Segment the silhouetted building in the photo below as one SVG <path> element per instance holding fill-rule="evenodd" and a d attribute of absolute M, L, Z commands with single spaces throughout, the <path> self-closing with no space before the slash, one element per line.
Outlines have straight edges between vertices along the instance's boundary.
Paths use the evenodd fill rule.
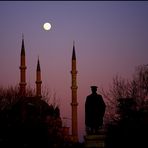
<path fill-rule="evenodd" d="M 39 57 L 37 61 L 36 76 L 36 89 L 35 96 L 31 97 L 27 95 L 26 88 L 26 69 L 25 52 L 24 37 L 22 37 L 21 57 L 20 64 L 20 81 L 19 86 L 20 86 L 19 90 L 20 96 L 20 100 L 15 106 L 17 109 L 19 106 L 20 117 L 22 121 L 20 122 L 29 124 L 28 126 L 32 126 L 30 124 L 35 123 L 41 122 L 47 129 L 48 133 L 46 133 L 49 140 L 51 145 L 54 144 L 58 144 L 61 142 L 71 142 L 69 141 L 77 142 L 78 140 L 77 118 L 77 104 L 78 106 L 77 99 L 77 93 L 76 74 L 77 74 L 76 67 L 76 63 L 75 48 L 73 44 L 72 63 L 72 72 L 71 70 L 72 78 L 72 87 L 71 85 L 72 93 L 72 104 L 71 102 L 72 110 L 72 136 L 70 136 L 69 131 L 69 127 L 62 126 L 62 121 L 60 115 L 60 111 L 58 107 L 53 107 L 52 105 L 48 105 L 45 101 L 42 100 L 41 87 L 42 82 L 41 77 L 41 71 Z M 37 131 L 33 131 L 36 132 L 31 134 L 35 136 L 36 136 Z M 40 121 L 35 121 L 38 120 Z M 34 127 L 29 127 L 32 128 Z"/>
<path fill-rule="evenodd" d="M 21 51 L 20 66 L 20 84 L 19 82 L 20 88 L 20 94 L 23 96 L 25 96 L 26 92 L 26 70 L 27 66 L 26 68 L 25 54 L 24 38 L 22 35 L 22 44 Z"/>
<path fill-rule="evenodd" d="M 26 64 L 25 49 L 24 41 L 24 37 L 22 37 L 22 44 L 21 51 L 20 66 L 20 81 L 19 86 L 20 84 L 20 89 L 19 91 L 21 96 L 26 96 L 26 83 L 27 85 L 26 80 L 26 67 L 27 69 Z M 39 57 L 37 62 L 36 77 L 36 96 L 41 98 L 42 97 L 41 92 L 41 83 L 42 85 L 41 76 L 41 70 L 40 66 Z"/>
<path fill-rule="evenodd" d="M 42 85 L 41 77 L 41 71 L 40 67 L 39 58 L 38 59 L 37 65 L 36 76 L 36 96 L 38 97 L 42 97 L 41 92 L 41 83 Z"/>
<path fill-rule="evenodd" d="M 62 128 L 62 132 L 64 141 L 69 142 L 71 142 L 71 136 L 69 134 L 69 127 L 63 126 Z"/>
<path fill-rule="evenodd" d="M 72 110 L 72 134 L 73 142 L 78 142 L 78 132 L 77 117 L 77 105 L 78 107 L 77 98 L 77 87 L 78 89 L 77 84 L 77 80 L 76 75 L 77 77 L 76 61 L 75 46 L 73 42 L 73 46 L 72 59 L 72 68 L 71 72 L 72 84 L 71 88 L 72 92 L 72 104 L 71 102 Z"/>

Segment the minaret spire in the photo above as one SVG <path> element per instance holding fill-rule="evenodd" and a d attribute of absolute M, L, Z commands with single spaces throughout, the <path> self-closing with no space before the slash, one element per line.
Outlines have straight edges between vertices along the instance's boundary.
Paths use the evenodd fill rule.
<path fill-rule="evenodd" d="M 22 33 L 22 46 L 21 51 L 21 55 L 24 55 L 25 57 L 25 52 L 24 39 L 24 35 Z"/>
<path fill-rule="evenodd" d="M 20 90 L 20 95 L 25 96 L 26 94 L 26 68 L 25 53 L 24 38 L 23 34 L 22 37 L 22 45 L 21 50 L 20 65 L 20 81 L 19 86 L 20 84 L 20 89 L 19 92 Z"/>
<path fill-rule="evenodd" d="M 71 88 L 72 96 L 72 104 L 71 102 L 72 110 L 72 134 L 73 142 L 78 142 L 78 132 L 77 117 L 77 105 L 78 107 L 77 98 L 77 87 L 78 89 L 77 85 L 77 81 L 76 76 L 77 76 L 76 63 L 76 58 L 75 49 L 75 45 L 73 41 L 73 45 L 72 60 L 72 68 L 71 72 L 72 84 Z"/>
<path fill-rule="evenodd" d="M 73 48 L 72 59 L 75 60 L 76 60 L 75 47 L 75 41 L 73 41 Z"/>
<path fill-rule="evenodd" d="M 39 57 L 38 55 L 37 67 L 37 71 L 41 71 L 40 66 Z"/>
<path fill-rule="evenodd" d="M 41 71 L 40 67 L 39 56 L 38 58 L 37 64 L 36 75 L 36 95 L 37 97 L 41 97 L 41 83 L 42 85 L 41 76 Z"/>

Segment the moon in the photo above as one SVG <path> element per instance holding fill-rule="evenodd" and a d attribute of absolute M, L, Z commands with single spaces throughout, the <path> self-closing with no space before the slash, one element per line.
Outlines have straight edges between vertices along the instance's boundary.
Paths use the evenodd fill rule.
<path fill-rule="evenodd" d="M 51 28 L 51 23 L 47 22 L 43 24 L 43 29 L 47 31 L 49 31 Z"/>

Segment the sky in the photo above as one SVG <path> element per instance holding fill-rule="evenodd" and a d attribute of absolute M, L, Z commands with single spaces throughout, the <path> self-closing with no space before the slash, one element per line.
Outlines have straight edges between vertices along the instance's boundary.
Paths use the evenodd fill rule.
<path fill-rule="evenodd" d="M 21 49 L 22 33 L 24 34 L 25 47 L 26 51 L 26 63 L 27 69 L 26 76 L 27 85 L 35 88 L 37 59 L 39 55 L 42 77 L 42 88 L 48 88 L 51 94 L 56 93 L 57 102 L 60 107 L 61 115 L 62 118 L 68 118 L 64 121 L 67 126 L 71 126 L 71 88 L 71 61 L 73 41 L 75 41 L 75 46 L 77 62 L 77 68 L 78 72 L 77 77 L 78 93 L 78 117 L 79 139 L 82 140 L 85 134 L 84 111 L 85 97 L 91 93 L 90 88 L 91 85 L 95 85 L 108 91 L 113 78 L 117 74 L 125 78 L 131 79 L 134 72 L 135 67 L 142 64 L 148 64 L 148 1 L 87 1 L 42 1 L 8 1 L 1 1 L 0 4 L 0 85 L 4 87 L 18 85 L 20 78 L 20 73 L 19 69 L 20 63 L 20 53 Z M 50 22 L 52 27 L 50 31 L 45 31 L 42 25 L 46 22 Z"/>

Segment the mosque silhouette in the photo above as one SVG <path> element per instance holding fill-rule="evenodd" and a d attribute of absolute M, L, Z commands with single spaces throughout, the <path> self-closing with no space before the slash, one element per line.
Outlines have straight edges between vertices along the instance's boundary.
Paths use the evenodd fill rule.
<path fill-rule="evenodd" d="M 79 141 L 78 138 L 78 133 L 77 116 L 77 108 L 78 104 L 77 99 L 77 80 L 76 75 L 77 77 L 76 60 L 75 45 L 73 41 L 73 47 L 71 63 L 72 63 L 71 72 L 71 97 L 72 95 L 71 101 L 72 99 L 71 106 L 71 119 L 72 119 L 71 123 L 71 127 L 72 131 L 70 132 L 73 134 L 69 135 L 69 127 L 62 127 L 63 131 L 63 133 L 68 140 L 68 138 L 72 141 L 76 143 Z M 19 92 L 20 96 L 25 97 L 26 95 L 26 84 L 27 86 L 26 79 L 26 68 L 27 70 L 26 61 L 25 48 L 24 41 L 24 37 L 22 36 L 21 54 L 20 57 L 20 75 Z M 40 101 L 42 98 L 42 93 L 41 86 L 42 82 L 41 77 L 41 71 L 39 57 L 38 58 L 37 62 L 36 75 L 36 99 L 37 97 Z M 28 98 L 27 100 L 31 101 L 33 99 Z M 57 108 L 56 108 L 57 110 L 59 109 Z"/>

